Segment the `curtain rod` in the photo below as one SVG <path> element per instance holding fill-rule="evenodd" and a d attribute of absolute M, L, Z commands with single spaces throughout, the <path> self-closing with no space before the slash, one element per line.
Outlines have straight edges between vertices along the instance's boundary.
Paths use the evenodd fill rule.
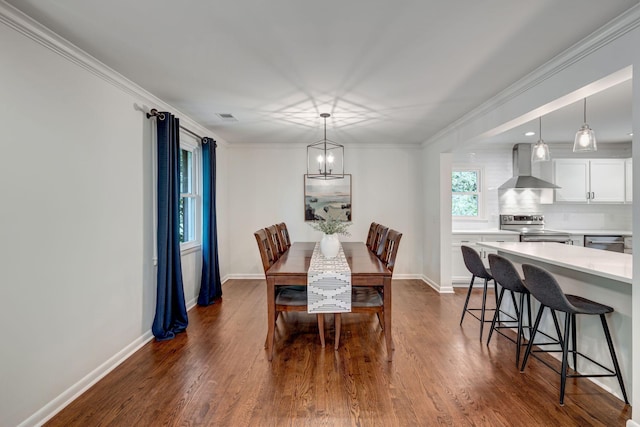
<path fill-rule="evenodd" d="M 151 111 L 145 114 L 148 119 L 152 117 L 156 117 L 160 119 L 160 120 L 164 120 L 165 119 L 165 115 L 154 108 L 154 109 L 149 110 Z M 204 143 L 211 138 L 205 138 L 197 134 L 185 127 L 181 126 L 179 128 L 190 134 Z"/>

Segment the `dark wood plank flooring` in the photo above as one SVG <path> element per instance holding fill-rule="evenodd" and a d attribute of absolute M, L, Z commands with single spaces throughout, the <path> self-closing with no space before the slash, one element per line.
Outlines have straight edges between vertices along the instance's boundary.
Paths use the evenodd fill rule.
<path fill-rule="evenodd" d="M 286 313 L 278 321 L 274 359 L 269 363 L 264 346 L 266 331 L 265 280 L 233 280 L 224 284 L 222 301 L 210 307 L 196 307 L 189 312 L 190 323 L 187 331 L 171 341 L 149 343 L 48 422 L 47 426 L 156 426 L 277 426 L 286 425 L 327 426 L 420 426 L 443 425 L 516 426 L 623 426 L 631 416 L 631 408 L 586 379 L 568 380 L 565 407 L 558 404 L 559 377 L 536 359 L 531 360 L 523 374 L 515 366 L 515 346 L 497 334 L 489 346 L 479 340 L 479 322 L 468 315 L 460 328 L 459 321 L 465 290 L 457 289 L 455 295 L 439 295 L 419 280 L 394 280 L 393 308 L 394 362 L 387 362 L 383 333 L 374 315 L 344 314 L 340 350 L 333 351 L 333 319 L 327 318 L 327 347 L 321 348 L 314 316 L 303 313 Z M 471 300 L 477 305 L 479 291 Z"/>

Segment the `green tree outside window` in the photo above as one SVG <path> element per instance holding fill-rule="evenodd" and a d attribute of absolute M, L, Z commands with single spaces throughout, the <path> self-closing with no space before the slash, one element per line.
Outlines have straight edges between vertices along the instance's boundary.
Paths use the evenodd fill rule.
<path fill-rule="evenodd" d="M 479 213 L 479 200 L 480 174 L 480 170 L 458 170 L 452 172 L 452 215 L 463 217 L 478 217 Z"/>

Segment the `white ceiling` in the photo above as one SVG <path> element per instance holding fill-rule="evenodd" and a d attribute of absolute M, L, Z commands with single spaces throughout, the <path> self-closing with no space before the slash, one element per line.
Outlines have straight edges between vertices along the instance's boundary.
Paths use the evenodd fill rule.
<path fill-rule="evenodd" d="M 640 0 L 480 0 L 326 0 L 319 3 L 301 0 L 237 0 L 233 1 L 193 0 L 186 2 L 159 0 L 121 0 L 99 1 L 75 0 L 10 0 L 6 1 L 211 130 L 216 135 L 230 143 L 309 143 L 321 138 L 323 111 L 333 114 L 327 123 L 329 138 L 345 144 L 418 144 L 634 5 Z M 556 135 L 551 114 L 543 122 L 543 138 L 548 142 L 570 140 L 582 121 L 582 105 L 565 107 L 568 134 Z M 609 109 L 598 111 L 596 95 L 588 103 L 589 122 L 601 139 L 608 133 L 600 122 Z M 621 88 L 623 108 L 628 108 L 628 123 L 621 119 L 625 114 L 613 114 L 618 130 L 630 125 L 630 88 Z M 216 114 L 231 113 L 238 119 L 234 122 L 223 122 Z"/>

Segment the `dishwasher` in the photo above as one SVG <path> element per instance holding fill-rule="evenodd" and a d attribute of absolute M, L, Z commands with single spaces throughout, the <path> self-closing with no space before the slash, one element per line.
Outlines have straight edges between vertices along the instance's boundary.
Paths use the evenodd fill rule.
<path fill-rule="evenodd" d="M 624 252 L 624 237 L 611 235 L 606 236 L 600 235 L 584 235 L 584 246 L 590 248 L 599 249 L 617 252 Z"/>

